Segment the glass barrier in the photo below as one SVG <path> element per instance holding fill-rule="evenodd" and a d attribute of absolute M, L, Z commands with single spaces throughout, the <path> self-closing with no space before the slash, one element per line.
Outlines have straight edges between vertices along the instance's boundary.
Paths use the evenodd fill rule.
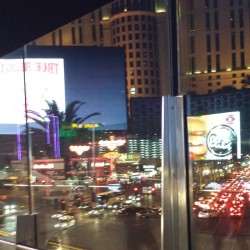
<path fill-rule="evenodd" d="M 57 249 L 64 248 L 101 250 L 112 249 L 159 249 L 163 247 L 171 250 L 196 249 L 247 249 L 249 244 L 249 225 L 248 221 L 249 201 L 249 136 L 248 121 L 249 89 L 249 1 L 167 1 L 163 0 L 127 1 L 117 0 L 27 44 L 1 59 L 0 78 L 3 88 L 1 94 L 0 145 L 0 238 L 9 242 L 42 249 Z M 162 110 L 162 96 L 173 96 L 164 103 L 169 111 Z M 184 95 L 184 107 L 180 108 L 182 99 L 174 95 Z M 162 216 L 162 205 L 172 211 L 165 211 L 166 217 Z M 182 245 L 184 238 L 190 245 L 181 249 Z M 162 164 L 163 155 L 168 157 L 166 166 Z M 169 139 L 161 134 L 161 130 L 168 133 Z M 181 132 L 187 133 L 184 141 Z M 167 235 L 169 225 L 173 230 Z M 160 127 L 164 119 L 164 128 Z M 186 160 L 184 154 L 187 150 Z"/>
<path fill-rule="evenodd" d="M 23 57 L 23 53 L 19 53 L 16 60 L 11 61 L 5 63 L 5 59 L 1 59 L 1 81 L 2 85 L 1 96 L 1 118 L 0 127 L 1 134 L 0 138 L 1 142 L 0 155 L 1 176 L 0 178 L 1 186 L 0 190 L 1 194 L 0 198 L 1 212 L 0 210 L 1 222 L 1 238 L 12 242 L 16 242 L 16 224 L 17 216 L 22 214 L 29 213 L 30 209 L 30 198 L 28 162 L 28 136 L 26 124 L 27 119 L 26 112 L 27 102 L 25 92 L 25 81 L 22 67 L 24 58 Z"/>
<path fill-rule="evenodd" d="M 205 245 L 209 245 L 209 249 L 247 249 L 249 244 L 249 189 L 249 128 L 248 130 L 249 118 L 248 112 L 250 89 L 244 89 L 239 90 L 233 89 L 213 94 L 201 96 L 190 96 L 188 99 L 189 106 L 187 119 L 188 129 L 188 136 L 190 163 L 192 170 L 193 201 L 192 205 L 193 211 L 193 224 L 196 249 L 200 249 Z"/>
<path fill-rule="evenodd" d="M 187 138 L 189 158 L 189 165 L 187 169 L 189 185 L 191 191 L 190 196 L 191 211 L 190 220 L 192 231 L 193 249 L 249 249 L 249 229 L 249 116 L 248 112 L 249 102 L 249 47 L 247 40 L 249 36 L 248 30 L 249 24 L 249 1 L 179 1 L 178 21 L 179 25 L 179 45 L 180 53 L 178 57 L 180 69 L 179 75 L 180 79 L 180 92 L 188 94 L 185 106 L 187 114 L 185 121 L 187 125 Z"/>
<path fill-rule="evenodd" d="M 144 246 L 151 249 L 160 249 L 161 239 L 161 171 L 160 138 L 154 135 L 150 138 L 136 138 L 127 134 L 127 121 L 124 48 L 70 47 L 31 46 L 27 45 L 7 55 L 1 61 L 0 80 L 5 87 L 2 93 L 2 107 L 8 107 L 8 111 L 1 107 L 1 161 L 2 209 L 1 238 L 21 245 L 44 249 L 138 249 Z"/>

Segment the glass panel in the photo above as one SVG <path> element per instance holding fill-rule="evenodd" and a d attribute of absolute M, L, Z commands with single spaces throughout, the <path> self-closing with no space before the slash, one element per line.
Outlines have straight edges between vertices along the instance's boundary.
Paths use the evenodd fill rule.
<path fill-rule="evenodd" d="M 124 67 L 124 48 L 73 47 L 55 48 L 38 47 L 27 47 L 27 58 L 40 74 L 35 79 L 40 82 L 36 88 L 40 88 L 35 99 L 39 105 L 32 111 L 36 116 L 33 120 L 40 125 L 39 130 L 34 131 L 33 138 L 33 155 L 34 161 L 32 175 L 36 177 L 33 184 L 40 191 L 33 193 L 41 197 L 34 201 L 34 212 L 44 219 L 37 230 L 40 232 L 38 246 L 42 248 L 49 248 L 57 244 L 62 244 L 68 246 L 95 249 L 105 249 L 118 248 L 131 249 L 132 245 L 146 244 L 155 249 L 159 248 L 160 238 L 156 239 L 155 234 L 160 236 L 160 213 L 158 209 L 160 205 L 160 180 L 155 165 L 141 159 L 155 156 L 142 156 L 144 150 L 138 154 L 138 150 L 126 151 L 129 145 L 135 147 L 137 143 L 145 150 L 145 154 L 152 153 L 145 148 L 149 147 L 159 155 L 152 140 L 130 141 L 124 135 L 127 125 Z M 43 124 L 37 120 L 41 115 L 44 119 Z M 111 234 L 116 236 L 110 241 Z M 149 240 L 145 242 L 145 234 Z M 137 243 L 133 242 L 136 237 Z"/>
<path fill-rule="evenodd" d="M 33 41 L 5 57 L 1 64 L 0 75 L 4 88 L 1 107 L 2 117 L 6 114 L 13 114 L 1 120 L 0 139 L 1 143 L 2 193 L 3 202 L 12 205 L 12 200 L 17 208 L 9 207 L 10 212 L 2 217 L 0 237 L 20 244 L 42 249 L 116 249 L 144 249 L 157 250 L 161 248 L 161 178 L 162 174 L 161 163 L 161 96 L 166 94 L 172 89 L 164 84 L 167 78 L 167 45 L 166 5 L 165 1 L 116 1 L 81 18 L 82 22 L 73 21 Z M 95 18 L 101 11 L 103 16 L 100 22 Z M 11 112 L 6 112 L 5 107 L 11 108 Z M 93 29 L 96 36 L 93 40 Z"/>
<path fill-rule="evenodd" d="M 231 247 L 235 249 L 246 249 L 250 240 L 248 231 L 249 225 L 249 174 L 249 129 L 248 102 L 250 93 L 249 89 L 242 89 L 240 90 L 230 89 L 213 94 L 202 96 L 190 96 L 187 123 L 188 121 L 188 132 L 189 150 L 191 165 L 193 172 L 193 220 L 196 249 L 201 249 L 202 245 L 209 241 L 210 245 L 209 249 L 227 249 Z"/>
<path fill-rule="evenodd" d="M 242 28 L 236 20 L 240 20 L 239 11 L 244 12 L 244 25 L 249 25 L 249 7 L 247 1 L 244 3 L 245 13 L 242 8 L 242 2 L 236 1 L 217 1 L 215 5 L 208 5 L 208 1 L 193 1 L 191 6 L 181 1 L 181 10 L 186 16 L 180 16 L 180 29 L 182 30 L 180 42 L 181 54 L 181 90 L 185 93 L 190 93 L 186 101 L 187 115 L 189 166 L 191 170 L 190 179 L 192 194 L 191 207 L 192 234 L 194 249 L 248 249 L 250 244 L 249 223 L 249 119 L 248 111 L 249 105 L 249 68 L 247 64 L 249 57 L 246 52 L 249 48 L 240 45 L 240 36 L 244 41 L 247 30 Z M 189 18 L 193 20 L 192 30 L 187 26 Z"/>
<path fill-rule="evenodd" d="M 29 134 L 27 133 L 28 129 L 26 123 L 27 119 L 26 114 L 27 102 L 27 98 L 25 95 L 25 77 L 23 73 L 23 56 L 24 52 L 23 50 L 16 54 L 16 60 L 9 60 L 7 55 L 1 59 L 1 67 L 0 74 L 2 90 L 0 99 L 1 103 L 0 140 L 1 141 L 0 145 L 0 183 L 1 181 L 0 198 L 1 238 L 15 242 L 16 240 L 16 226 L 17 216 L 30 212 L 29 185 L 29 169 L 28 158 Z"/>

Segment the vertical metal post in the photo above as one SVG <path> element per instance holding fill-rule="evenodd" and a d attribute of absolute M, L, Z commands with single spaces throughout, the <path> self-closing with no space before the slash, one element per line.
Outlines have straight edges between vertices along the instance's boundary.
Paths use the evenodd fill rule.
<path fill-rule="evenodd" d="M 27 156 L 27 172 L 28 176 L 29 208 L 29 214 L 25 214 L 17 216 L 16 233 L 16 243 L 25 245 L 35 247 L 37 248 L 38 244 L 38 235 L 37 220 L 37 216 L 34 212 L 33 188 L 31 184 L 32 178 L 32 137 L 28 120 L 29 119 L 28 114 L 28 101 L 27 94 L 26 73 L 25 60 L 27 57 L 27 49 L 25 44 L 23 54 L 23 77 L 25 105 L 25 117 L 26 135 L 28 155 Z"/>
<path fill-rule="evenodd" d="M 189 229 L 188 220 L 189 216 L 188 195 L 189 191 L 187 180 L 187 170 L 186 165 L 187 165 L 185 149 L 185 127 L 184 120 L 183 97 L 179 96 L 177 97 L 170 96 L 166 97 L 163 97 L 162 106 L 162 111 L 163 115 L 162 120 L 162 130 L 163 152 L 162 167 L 163 171 L 162 182 L 162 233 L 161 237 L 162 241 L 162 250 L 186 250 L 190 249 Z"/>
<path fill-rule="evenodd" d="M 168 26 L 169 43 L 170 49 L 169 48 L 170 54 L 169 55 L 165 55 L 169 57 L 169 76 L 171 93 L 169 93 L 173 96 L 177 96 L 180 92 L 179 87 L 179 60 L 178 62 L 179 56 L 178 52 L 179 50 L 179 42 L 178 29 L 179 31 L 178 24 L 178 6 L 180 5 L 180 1 L 178 0 L 167 0 L 167 4 L 168 14 L 166 22 L 167 22 Z"/>
<path fill-rule="evenodd" d="M 162 216 L 162 244 L 161 250 L 192 250 L 191 244 L 190 201 L 190 170 L 188 170 L 188 150 L 184 106 L 184 97 L 178 96 L 180 92 L 180 65 L 179 60 L 180 56 L 179 51 L 179 14 L 178 12 L 181 8 L 181 0 L 166 0 L 166 6 L 168 10 L 167 21 L 168 25 L 169 45 L 170 47 L 168 56 L 169 60 L 169 81 L 171 89 L 171 96 L 163 97 L 162 102 L 162 140 L 163 144 L 162 153 L 162 207 L 163 211 Z"/>
<path fill-rule="evenodd" d="M 26 74 L 25 60 L 27 57 L 27 48 L 25 44 L 24 46 L 23 65 L 23 80 L 24 88 L 25 108 L 25 119 L 26 133 L 27 147 L 28 153 L 27 157 L 28 173 L 28 180 L 29 200 L 29 212 L 31 215 L 34 211 L 33 196 L 33 189 L 31 185 L 32 175 L 32 140 L 30 128 L 28 121 L 28 106 L 27 93 Z"/>
<path fill-rule="evenodd" d="M 95 170 L 96 170 L 95 165 L 95 125 L 93 121 L 92 126 L 92 162 L 93 166 L 94 176 L 96 179 L 96 175 Z"/>

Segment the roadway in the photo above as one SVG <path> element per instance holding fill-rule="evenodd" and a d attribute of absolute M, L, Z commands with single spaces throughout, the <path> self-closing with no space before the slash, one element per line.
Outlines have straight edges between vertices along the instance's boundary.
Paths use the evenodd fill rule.
<path fill-rule="evenodd" d="M 46 250 L 46 244 L 47 240 L 57 236 L 61 239 L 63 249 L 74 250 L 86 249 L 91 250 L 132 250 L 160 250 L 161 234 L 161 221 L 160 216 L 143 219 L 132 216 L 126 216 L 122 217 L 112 214 L 107 214 L 102 217 L 91 217 L 84 211 L 76 208 L 76 220 L 75 225 L 65 229 L 54 228 L 57 221 L 50 218 L 55 212 L 52 207 L 45 207 L 40 209 L 41 217 L 39 224 L 39 247 Z M 250 204 L 249 200 L 245 198 L 242 216 L 235 218 L 230 217 L 229 210 L 220 214 L 218 218 L 197 218 L 197 211 L 193 215 L 193 233 L 196 250 L 245 250 L 250 249 Z M 0 220 L 0 235 L 6 239 L 11 240 L 15 239 L 15 215 L 10 214 Z M 160 200 L 160 190 L 158 190 L 155 195 L 144 195 L 143 206 L 149 206 L 153 207 L 159 204 Z M 42 192 L 37 192 L 38 196 L 36 197 L 35 202 L 39 202 Z M 234 199 L 236 195 L 234 192 L 230 199 Z M 26 200 L 23 195 L 20 199 Z M 21 213 L 28 208 L 17 212 Z M 130 187 L 130 193 L 134 189 Z"/>

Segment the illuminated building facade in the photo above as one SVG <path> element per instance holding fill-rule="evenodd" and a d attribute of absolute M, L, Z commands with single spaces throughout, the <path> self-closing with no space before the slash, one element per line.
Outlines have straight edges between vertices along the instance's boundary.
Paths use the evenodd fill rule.
<path fill-rule="evenodd" d="M 126 71 L 128 100 L 134 97 L 154 97 L 169 94 L 169 87 L 166 82 L 168 69 L 166 60 L 163 56 L 163 51 L 167 53 L 167 44 L 166 9 L 162 0 L 117 0 L 88 14 L 34 41 L 33 45 L 74 46 L 126 46 Z M 181 4 L 179 13 L 180 33 L 182 38 L 181 54 L 182 58 L 181 63 L 181 93 L 193 93 L 202 94 L 211 93 L 226 86 L 232 86 L 238 89 L 242 86 L 242 82 L 250 82 L 250 46 L 248 42 L 250 35 L 250 22 L 248 18 L 249 8 L 249 1 L 220 0 L 210 1 L 196 1 L 192 0 Z"/>
<path fill-rule="evenodd" d="M 161 0 L 117 0 L 78 19 L 34 41 L 32 45 L 63 46 L 84 46 L 125 47 L 126 59 L 126 78 L 128 114 L 130 118 L 129 132 L 138 136 L 136 140 L 128 140 L 126 146 L 127 152 L 140 152 L 143 158 L 161 158 L 160 148 L 161 120 L 161 95 L 169 93 L 168 86 L 166 83 L 167 75 L 167 57 L 165 57 L 163 51 L 167 53 L 167 45 L 166 8 L 165 1 Z M 107 149 L 96 145 L 96 153 L 98 154 L 107 152 Z M 157 136 L 157 139 L 150 139 Z"/>
<path fill-rule="evenodd" d="M 156 158 L 161 159 L 161 150 L 162 144 L 161 139 L 157 138 L 157 137 L 153 139 L 142 139 L 134 137 L 132 137 L 127 139 L 127 147 L 128 153 L 135 153 L 140 152 L 141 156 L 141 158 L 147 159 L 152 158 Z"/>
<path fill-rule="evenodd" d="M 119 47 L 125 47 L 126 59 L 126 77 L 128 104 L 130 99 L 134 97 L 159 97 L 163 94 L 168 93 L 167 84 L 163 84 L 167 73 L 167 59 L 162 52 L 166 51 L 167 43 L 166 10 L 165 1 L 161 0 L 117 0 L 66 25 L 32 42 L 33 45 L 62 46 L 103 46 L 108 47 L 112 46 Z"/>
<path fill-rule="evenodd" d="M 209 0 L 199 1 L 193 0 L 183 3 L 180 15 L 181 29 L 180 31 L 182 44 L 181 49 L 181 73 L 182 79 L 181 92 L 184 93 L 190 92 L 200 94 L 212 93 L 226 86 L 231 86 L 238 89 L 242 88 L 242 82 L 248 83 L 250 72 L 250 46 L 249 42 L 250 34 L 249 7 L 250 9 L 249 1 L 241 0 L 217 0 L 211 1 Z"/>
<path fill-rule="evenodd" d="M 162 0 L 117 0 L 84 16 L 34 41 L 33 45 L 72 46 L 114 46 L 126 48 L 126 79 L 130 124 L 129 131 L 133 134 L 141 137 L 159 135 L 160 125 L 152 126 L 156 121 L 160 121 L 156 114 L 160 113 L 160 109 L 156 110 L 155 105 L 159 105 L 157 100 L 161 96 L 169 93 L 169 87 L 166 80 L 168 69 L 166 58 L 161 57 L 167 53 L 167 44 L 166 9 Z M 183 1 L 179 9 L 180 33 L 181 38 L 180 55 L 180 66 L 181 86 L 180 93 L 210 94 L 227 86 L 239 89 L 243 87 L 243 83 L 248 84 L 250 79 L 250 46 L 248 42 L 250 35 L 250 23 L 248 18 L 249 8 L 249 1 L 220 0 L 208 1 L 196 1 L 192 0 L 187 2 Z M 150 97 L 154 104 L 148 106 Z M 145 103 L 147 103 L 147 108 L 145 113 Z M 142 104 L 144 97 L 146 102 Z"/>

